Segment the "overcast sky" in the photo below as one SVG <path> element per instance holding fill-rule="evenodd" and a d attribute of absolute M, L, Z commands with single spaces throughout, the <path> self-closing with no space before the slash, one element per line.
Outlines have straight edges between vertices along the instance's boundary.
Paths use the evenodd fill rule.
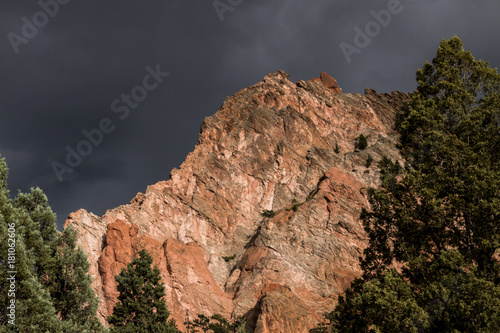
<path fill-rule="evenodd" d="M 108 209 L 127 203 L 139 192 L 144 192 L 147 186 L 168 178 L 172 168 L 178 167 L 196 144 L 200 126 L 204 118 L 215 113 L 226 97 L 261 80 L 268 73 L 285 70 L 293 81 L 311 79 L 324 70 L 337 79 L 344 92 L 361 92 L 368 86 L 380 92 L 415 90 L 415 71 L 434 56 L 440 41 L 458 35 L 476 58 L 485 59 L 494 67 L 500 67 L 500 1 L 496 0 L 356 0 L 282 0 L 158 1 L 34 0 L 30 1 L 3 1 L 0 5 L 0 67 L 0 154 L 6 158 L 10 170 L 9 185 L 12 194 L 39 185 L 45 192 L 61 226 L 69 213 L 84 208 L 100 216 Z M 73 155 L 67 163 L 68 148 L 86 155 L 79 159 Z M 95 144 L 85 137 L 84 129 Z"/>

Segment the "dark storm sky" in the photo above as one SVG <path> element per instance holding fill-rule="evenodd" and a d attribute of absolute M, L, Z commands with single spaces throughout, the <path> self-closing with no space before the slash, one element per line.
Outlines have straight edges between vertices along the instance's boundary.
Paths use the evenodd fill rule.
<path fill-rule="evenodd" d="M 382 92 L 415 90 L 415 70 L 434 56 L 441 39 L 458 35 L 475 57 L 489 61 L 493 67 L 500 67 L 500 0 L 400 0 L 364 1 L 286 0 L 222 0 L 218 2 L 221 13 L 217 13 L 213 1 L 186 1 L 60 0 L 58 12 L 54 6 L 55 0 L 29 1 L 6 0 L 0 4 L 0 154 L 6 158 L 10 170 L 9 185 L 12 194 L 36 185 L 44 189 L 61 225 L 69 213 L 84 208 L 101 216 L 108 209 L 127 203 L 138 192 L 144 192 L 148 185 L 167 179 L 172 168 L 179 166 L 196 143 L 200 125 L 204 118 L 215 113 L 227 96 L 260 81 L 266 74 L 284 69 L 294 81 L 318 77 L 321 71 L 326 71 L 336 78 L 345 92 L 362 92 L 366 86 Z M 59 180 L 53 168 L 54 162 L 66 165 L 67 146 L 75 150 L 85 137 L 82 131 L 96 129 L 106 117 L 113 131 L 95 139 L 101 142 L 69 172 L 63 173 Z M 348 63 L 340 46 L 342 42 L 355 46 L 355 28 L 365 29 L 368 24 L 372 36 L 368 45 L 361 45 Z M 160 71 L 171 73 L 158 85 L 152 76 L 145 79 L 150 91 L 141 88 L 148 71 L 155 70 L 158 64 Z M 371 11 L 378 11 L 392 9 L 390 22 L 376 23 Z M 130 95 L 133 89 L 139 99 L 144 99 L 133 108 L 121 100 L 122 95 Z M 41 3 L 46 3 L 51 16 L 41 13 Z"/>

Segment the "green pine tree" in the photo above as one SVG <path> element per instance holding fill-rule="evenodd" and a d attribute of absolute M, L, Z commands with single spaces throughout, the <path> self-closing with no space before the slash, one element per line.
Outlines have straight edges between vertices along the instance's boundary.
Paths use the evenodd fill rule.
<path fill-rule="evenodd" d="M 111 332 L 125 332 L 144 333 L 148 332 L 171 333 L 177 333 L 178 330 L 173 320 L 167 321 L 170 314 L 166 306 L 164 299 L 165 293 L 163 284 L 161 281 L 160 272 L 157 267 L 151 268 L 153 261 L 152 257 L 144 249 L 138 252 L 139 257 L 135 258 L 127 267 L 122 269 L 121 273 L 115 277 L 118 284 L 117 288 L 120 294 L 113 310 L 113 315 L 108 318 L 109 325 L 112 325 Z"/>
<path fill-rule="evenodd" d="M 8 225 L 15 225 L 16 247 L 16 283 L 19 287 L 16 294 L 16 328 L 23 332 L 106 332 L 96 315 L 98 301 L 91 287 L 91 281 L 88 272 L 89 265 L 82 250 L 76 247 L 76 233 L 70 228 L 58 235 L 56 228 L 56 217 L 48 204 L 47 198 L 40 188 L 34 188 L 28 193 L 18 193 L 14 200 L 10 200 L 7 185 L 7 168 L 5 161 L 0 159 L 0 218 L 2 238 L 8 237 Z M 10 329 L 4 313 L 2 313 L 0 324 Z M 0 272 L 4 282 L 8 271 L 4 265 Z M 2 255 L 7 254 L 6 241 L 0 245 Z M 0 297 L 3 305 L 10 299 L 2 292 Z"/>
<path fill-rule="evenodd" d="M 0 272 L 0 302 L 2 309 L 9 309 L 14 301 L 15 308 L 15 318 L 11 312 L 2 311 L 0 315 L 0 327 L 6 332 L 62 332 L 62 328 L 49 294 L 38 279 L 37 266 L 40 262 L 45 263 L 43 259 L 38 260 L 36 253 L 32 250 L 35 246 L 45 252 L 45 248 L 36 243 L 37 234 L 26 228 L 34 226 L 30 223 L 29 214 L 15 205 L 10 199 L 7 187 L 7 179 L 8 169 L 3 157 L 0 161 L 0 232 L 2 241 L 0 245 L 2 260 Z M 15 253 L 9 251 L 9 247 L 15 248 Z M 25 234 L 27 239 L 29 243 L 25 244 Z M 11 247 L 10 243 L 16 245 Z"/>
<path fill-rule="evenodd" d="M 246 318 L 242 316 L 238 317 L 231 322 L 219 314 L 214 314 L 209 317 L 202 314 L 198 314 L 196 319 L 191 322 L 188 318 L 185 323 L 186 327 L 190 333 L 202 332 L 207 333 L 248 333 L 245 329 L 246 322 Z"/>
<path fill-rule="evenodd" d="M 55 306 L 63 323 L 65 333 L 73 332 L 78 333 L 103 332 L 104 328 L 96 315 L 98 304 L 98 300 L 91 286 L 91 278 L 88 272 L 90 265 L 87 260 L 87 257 L 81 248 L 77 247 L 77 232 L 69 225 L 63 232 L 54 242 L 55 252 L 54 263 L 52 267 L 47 287 L 52 297 Z"/>
<path fill-rule="evenodd" d="M 363 276 L 355 281 L 339 300 L 338 307 L 329 315 L 333 323 L 333 332 L 497 332 L 500 325 L 500 220 L 500 75 L 485 62 L 474 59 L 470 52 L 465 51 L 459 38 L 455 37 L 447 41 L 443 40 L 433 61 L 417 71 L 418 86 L 407 107 L 403 109 L 398 124 L 401 135 L 400 149 L 407 163 L 403 167 L 384 158 L 380 163 L 382 186 L 381 190 L 369 189 L 370 210 L 362 213 L 363 224 L 369 237 L 369 244 L 362 262 Z M 394 262 L 399 269 L 394 271 Z"/>

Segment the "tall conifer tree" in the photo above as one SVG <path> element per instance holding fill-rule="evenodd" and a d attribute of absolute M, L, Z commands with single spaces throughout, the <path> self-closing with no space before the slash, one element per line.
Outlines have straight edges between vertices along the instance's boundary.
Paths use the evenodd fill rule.
<path fill-rule="evenodd" d="M 8 170 L 4 159 L 0 159 L 0 221 L 2 225 L 0 228 L 1 238 L 6 241 L 1 243 L 0 279 L 0 300 L 2 309 L 9 309 L 12 305 L 12 300 L 15 305 L 15 311 L 3 311 L 0 315 L 0 327 L 6 332 L 62 332 L 62 328 L 49 294 L 40 282 L 36 271 L 37 257 L 32 249 L 37 240 L 36 235 L 32 237 L 31 231 L 27 232 L 27 226 L 32 227 L 28 214 L 14 205 L 10 199 L 7 187 L 7 178 Z M 15 243 L 15 252 L 8 252 L 9 244 Z M 25 245 L 25 234 L 28 234 L 28 241 L 33 244 Z"/>
<path fill-rule="evenodd" d="M 55 222 L 56 218 L 49 205 L 47 198 L 41 189 L 35 187 L 28 193 L 19 193 L 14 200 L 10 200 L 7 185 L 7 167 L 5 161 L 0 159 L 0 237 L 4 239 L 8 238 L 9 226 L 14 226 L 16 239 L 15 250 L 16 285 L 18 288 L 15 293 L 16 305 L 16 327 L 9 326 L 5 312 L 1 314 L 0 324 L 2 328 L 27 332 L 101 332 L 106 331 L 96 316 L 98 301 L 91 287 L 91 281 L 88 271 L 89 265 L 82 250 L 76 246 L 76 232 L 70 228 L 58 235 Z M 10 301 L 7 293 L 9 285 L 2 282 L 0 296 L 3 305 Z M 2 281 L 6 281 L 8 273 L 7 261 L 0 265 Z M 3 256 L 7 256 L 8 244 L 3 242 L 0 247 Z"/>
<path fill-rule="evenodd" d="M 460 39 L 455 37 L 441 43 L 435 58 L 417 72 L 418 87 L 399 119 L 401 138 L 400 150 L 407 163 L 403 167 L 386 159 L 380 163 L 382 188 L 368 190 L 371 210 L 362 212 L 363 223 L 369 238 L 369 245 L 361 262 L 364 275 L 352 283 L 330 316 L 334 332 L 497 332 L 500 323 L 500 75 L 485 62 L 475 60 L 471 53 L 464 50 Z"/>
<path fill-rule="evenodd" d="M 135 258 L 127 267 L 122 269 L 121 273 L 115 277 L 118 284 L 117 288 L 120 294 L 113 310 L 113 316 L 108 317 L 108 322 L 112 325 L 111 332 L 116 333 L 145 333 L 149 332 L 168 333 L 179 333 L 173 320 L 168 321 L 169 313 L 164 300 L 165 293 L 163 284 L 161 281 L 160 272 L 157 267 L 151 268 L 153 260 L 146 250 L 142 249 L 139 253 L 139 257 Z"/>
<path fill-rule="evenodd" d="M 96 314 L 98 306 L 98 300 L 91 286 L 91 278 L 88 272 L 90 265 L 85 254 L 82 249 L 76 245 L 77 233 L 71 226 L 64 229 L 63 233 L 55 240 L 54 245 L 55 250 L 54 261 L 47 286 L 60 317 L 63 322 L 64 331 L 68 333 L 83 333 L 100 332 L 104 330 L 102 325 Z"/>

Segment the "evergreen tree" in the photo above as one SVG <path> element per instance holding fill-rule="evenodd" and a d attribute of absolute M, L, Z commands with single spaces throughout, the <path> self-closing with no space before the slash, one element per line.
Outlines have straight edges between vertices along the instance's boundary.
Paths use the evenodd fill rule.
<path fill-rule="evenodd" d="M 26 226 L 30 226 L 28 213 L 15 206 L 10 199 L 7 187 L 7 179 L 8 169 L 3 157 L 0 161 L 0 236 L 2 240 L 1 246 L 0 275 L 1 280 L 0 287 L 0 303 L 2 309 L 8 309 L 15 305 L 15 311 L 3 311 L 0 315 L 0 325 L 4 332 L 62 332 L 62 328 L 49 294 L 39 281 L 36 270 L 37 259 L 34 252 L 25 243 L 24 235 L 28 234 L 29 243 L 36 242 L 36 235 L 31 238 L 31 232 L 26 231 Z M 8 250 L 12 247 L 16 252 Z"/>
<path fill-rule="evenodd" d="M 475 60 L 470 52 L 465 51 L 459 37 L 441 42 L 436 57 L 417 72 L 418 86 L 407 107 L 403 109 L 398 125 L 401 136 L 400 150 L 407 163 L 403 167 L 384 158 L 380 163 L 382 186 L 380 190 L 369 189 L 370 210 L 362 213 L 363 224 L 369 237 L 369 244 L 361 263 L 363 273 L 339 299 L 338 307 L 329 316 L 333 321 L 333 332 L 497 332 L 500 325 L 500 220 L 500 75 L 485 62 Z"/>
<path fill-rule="evenodd" d="M 23 231 L 22 235 L 26 248 L 27 254 L 30 258 L 32 264 L 31 269 L 42 285 L 47 286 L 51 269 L 54 263 L 54 253 L 52 245 L 56 238 L 57 234 L 55 223 L 55 215 L 48 205 L 48 200 L 40 188 L 32 188 L 30 193 L 21 193 L 20 191 L 13 201 L 13 205 L 18 213 L 20 223 Z"/>
<path fill-rule="evenodd" d="M 46 195 L 38 188 L 34 188 L 28 193 L 19 193 L 14 200 L 10 200 L 7 188 L 7 168 L 5 161 L 0 159 L 0 225 L 1 239 L 8 238 L 9 226 L 15 230 L 15 253 L 16 283 L 17 289 L 15 294 L 16 304 L 16 327 L 10 327 L 4 312 L 0 318 L 0 325 L 9 329 L 25 332 L 101 332 L 105 330 L 96 315 L 97 303 L 88 273 L 89 265 L 82 250 L 76 247 L 76 233 L 71 229 L 67 229 L 58 236 L 55 223 L 56 218 L 50 207 Z M 3 292 L 8 289 L 9 285 L 2 283 L 0 297 L 3 305 L 13 299 Z M 8 262 L 2 262 L 0 274 L 3 282 L 9 275 Z M 7 254 L 8 240 L 0 245 L 2 256 Z"/>
<path fill-rule="evenodd" d="M 153 261 L 152 257 L 144 249 L 138 252 L 139 257 L 135 258 L 127 267 L 122 269 L 121 273 L 115 277 L 118 284 L 117 288 L 120 294 L 113 310 L 113 316 L 108 317 L 108 321 L 112 326 L 111 332 L 125 332 L 144 333 L 148 332 L 169 333 L 178 333 L 174 320 L 167 321 L 170 314 L 166 306 L 164 299 L 165 293 L 163 284 L 161 281 L 160 272 L 157 267 L 151 268 Z"/>
<path fill-rule="evenodd" d="M 91 278 L 88 272 L 90 265 L 85 254 L 82 249 L 76 246 L 77 232 L 69 225 L 63 232 L 54 243 L 55 251 L 54 263 L 52 267 L 47 287 L 52 297 L 55 306 L 63 323 L 65 333 L 76 332 L 74 333 L 97 332 L 103 332 L 104 328 L 96 315 L 98 304 L 98 300 L 91 286 Z"/>
<path fill-rule="evenodd" d="M 14 206 L 21 212 L 23 217 L 21 220 L 25 231 L 23 235 L 34 263 L 33 268 L 40 282 L 50 294 L 53 306 L 63 324 L 64 332 L 102 332 L 104 328 L 96 315 L 98 301 L 91 286 L 91 278 L 88 274 L 89 264 L 85 255 L 81 249 L 76 246 L 76 232 L 70 228 L 57 235 L 56 224 L 56 217 L 48 204 L 47 196 L 38 188 L 34 188 L 27 194 L 19 193 L 14 201 Z"/>
<path fill-rule="evenodd" d="M 188 320 L 184 323 L 188 329 L 190 333 L 194 333 L 199 332 L 198 328 L 205 333 L 245 333 L 248 331 L 245 330 L 246 318 L 241 316 L 236 318 L 233 322 L 231 322 L 219 314 L 215 314 L 209 317 L 202 314 L 198 314 L 198 318 L 192 321 Z"/>
<path fill-rule="evenodd" d="M 193 320 L 192 325 L 194 327 L 192 331 L 193 332 L 197 332 L 199 331 L 195 328 L 200 328 L 203 333 L 207 333 L 209 330 L 210 318 L 202 314 L 198 314 L 198 318 Z"/>

